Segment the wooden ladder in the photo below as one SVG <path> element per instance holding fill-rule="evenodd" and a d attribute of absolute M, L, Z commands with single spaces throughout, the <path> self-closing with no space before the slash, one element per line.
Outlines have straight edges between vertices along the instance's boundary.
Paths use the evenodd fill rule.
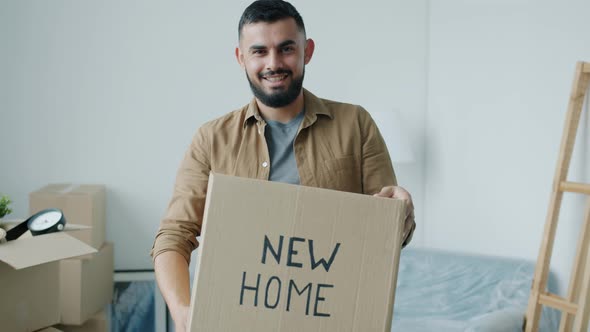
<path fill-rule="evenodd" d="M 578 62 L 576 68 L 559 154 L 544 231 L 536 267 L 526 315 L 525 332 L 537 331 L 543 305 L 560 310 L 562 314 L 559 332 L 573 331 L 587 332 L 590 313 L 590 243 L 590 184 L 567 182 L 567 176 L 583 106 L 584 101 L 590 80 L 590 63 L 584 62 Z M 589 195 L 583 223 L 581 229 L 566 298 L 561 297 L 547 292 L 546 288 L 548 277 L 551 257 L 562 199 L 565 192 L 583 193 Z"/>

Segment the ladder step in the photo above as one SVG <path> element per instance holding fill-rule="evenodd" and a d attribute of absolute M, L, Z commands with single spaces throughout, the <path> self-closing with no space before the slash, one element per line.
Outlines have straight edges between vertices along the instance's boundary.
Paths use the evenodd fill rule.
<path fill-rule="evenodd" d="M 560 183 L 559 190 L 565 192 L 573 192 L 586 194 L 590 195 L 590 184 L 580 183 L 570 182 L 564 181 Z"/>
<path fill-rule="evenodd" d="M 549 293 L 539 294 L 539 303 L 557 309 L 567 312 L 571 314 L 576 314 L 578 308 L 577 304 L 569 302 L 569 301 L 561 297 L 554 294 Z"/>

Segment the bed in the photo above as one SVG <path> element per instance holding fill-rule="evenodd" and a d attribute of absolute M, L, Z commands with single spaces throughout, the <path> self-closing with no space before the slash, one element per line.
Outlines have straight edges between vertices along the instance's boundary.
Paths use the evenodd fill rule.
<path fill-rule="evenodd" d="M 454 253 L 437 250 L 407 248 L 402 251 L 399 268 L 392 331 L 401 332 L 463 331 L 476 332 L 501 332 L 522 331 L 523 319 L 527 304 L 535 265 L 530 261 Z M 544 308 L 539 331 L 556 332 L 559 324 L 559 314 L 556 310 Z M 557 282 L 555 276 L 550 274 L 548 289 L 555 292 Z"/>

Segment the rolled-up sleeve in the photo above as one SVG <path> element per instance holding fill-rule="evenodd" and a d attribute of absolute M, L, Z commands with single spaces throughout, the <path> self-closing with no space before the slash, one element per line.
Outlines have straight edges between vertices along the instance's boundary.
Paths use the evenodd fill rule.
<path fill-rule="evenodd" d="M 195 135 L 182 161 L 178 170 L 172 197 L 164 217 L 161 222 L 155 238 L 151 252 L 152 260 L 165 251 L 175 251 L 181 254 L 190 263 L 191 252 L 199 246 L 196 237 L 200 235 L 209 175 L 211 169 L 210 156 L 210 144 L 205 130 L 201 127 Z"/>

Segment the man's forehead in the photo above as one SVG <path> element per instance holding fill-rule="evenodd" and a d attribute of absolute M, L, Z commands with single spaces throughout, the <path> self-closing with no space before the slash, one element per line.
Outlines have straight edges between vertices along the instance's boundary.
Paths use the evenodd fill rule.
<path fill-rule="evenodd" d="M 304 34 L 297 26 L 294 19 L 290 18 L 283 19 L 273 22 L 260 22 L 245 24 L 242 28 L 240 40 L 240 44 L 247 47 L 253 44 L 281 43 L 287 40 L 292 40 L 296 42 L 303 42 L 305 38 Z"/>

